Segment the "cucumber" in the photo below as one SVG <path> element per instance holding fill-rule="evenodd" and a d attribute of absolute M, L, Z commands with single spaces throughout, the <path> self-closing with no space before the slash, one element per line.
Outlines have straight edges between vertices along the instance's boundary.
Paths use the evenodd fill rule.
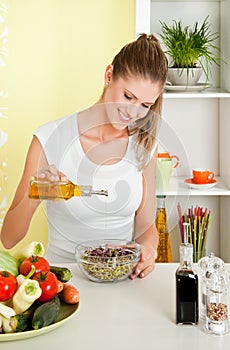
<path fill-rule="evenodd" d="M 10 325 L 15 332 L 20 332 L 24 331 L 28 328 L 30 328 L 31 322 L 31 317 L 29 314 L 25 314 L 21 313 L 23 314 L 18 314 L 10 318 Z"/>
<path fill-rule="evenodd" d="M 34 312 L 37 306 L 36 303 L 33 303 L 26 311 L 20 314 L 16 314 L 16 315 L 11 317 L 10 320 L 10 325 L 15 332 L 21 332 L 26 330 L 27 329 L 31 329 L 31 322 L 33 315 Z"/>
<path fill-rule="evenodd" d="M 71 272 L 68 268 L 64 267 L 52 266 L 50 266 L 50 271 L 54 273 L 58 279 L 60 281 L 64 283 L 69 281 L 70 280 L 72 276 Z"/>
<path fill-rule="evenodd" d="M 41 304 L 41 305 L 37 307 L 33 315 L 32 322 L 32 328 L 36 330 L 42 328 L 51 324 L 55 322 L 57 319 L 59 315 L 61 305 L 60 300 L 57 294 L 56 294 L 54 298 L 50 301 L 45 302 Z"/>

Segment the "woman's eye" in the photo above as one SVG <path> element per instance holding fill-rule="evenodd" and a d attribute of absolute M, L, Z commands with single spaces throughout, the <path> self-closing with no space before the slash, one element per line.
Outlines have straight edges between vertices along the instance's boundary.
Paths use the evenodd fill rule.
<path fill-rule="evenodd" d="M 150 109 L 151 106 L 149 105 L 142 104 L 143 107 L 149 109 Z"/>
<path fill-rule="evenodd" d="M 125 93 L 124 95 L 126 99 L 131 100 L 133 98 Z"/>

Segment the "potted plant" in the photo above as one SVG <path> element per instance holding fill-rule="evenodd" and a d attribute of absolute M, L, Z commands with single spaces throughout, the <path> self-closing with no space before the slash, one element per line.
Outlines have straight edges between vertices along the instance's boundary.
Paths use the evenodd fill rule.
<path fill-rule="evenodd" d="M 162 42 L 165 47 L 165 52 L 169 57 L 169 76 L 168 78 L 171 84 L 176 85 L 196 85 L 203 71 L 207 82 L 211 76 L 211 64 L 217 64 L 219 67 L 220 55 L 219 57 L 220 48 L 213 43 L 219 36 L 218 32 L 212 33 L 210 30 L 210 26 L 208 22 L 208 15 L 200 27 L 199 26 L 197 21 L 193 27 L 187 26 L 183 27 L 181 20 L 177 21 L 173 19 L 173 24 L 170 26 L 165 23 L 160 21 L 162 29 L 160 35 Z"/>

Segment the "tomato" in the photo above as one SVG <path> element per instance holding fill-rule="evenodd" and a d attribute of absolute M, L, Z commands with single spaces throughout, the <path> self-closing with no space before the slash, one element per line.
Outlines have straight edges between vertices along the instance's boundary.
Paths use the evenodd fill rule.
<path fill-rule="evenodd" d="M 31 270 L 32 265 L 36 266 L 35 267 L 35 271 L 33 275 L 37 274 L 40 272 L 44 272 L 44 273 L 50 270 L 50 266 L 48 261 L 45 258 L 33 255 L 33 256 L 26 258 L 21 264 L 19 268 L 20 274 L 27 276 Z"/>
<path fill-rule="evenodd" d="M 33 276 L 32 279 L 37 280 L 39 283 L 42 292 L 41 296 L 37 299 L 38 301 L 43 302 L 51 300 L 57 293 L 58 289 L 58 280 L 56 276 L 53 272 L 49 271 L 44 273 L 42 272 Z"/>
<path fill-rule="evenodd" d="M 7 271 L 0 271 L 0 301 L 6 301 L 8 300 L 13 296 L 16 291 L 18 287 L 18 282 L 15 276 L 11 273 Z"/>

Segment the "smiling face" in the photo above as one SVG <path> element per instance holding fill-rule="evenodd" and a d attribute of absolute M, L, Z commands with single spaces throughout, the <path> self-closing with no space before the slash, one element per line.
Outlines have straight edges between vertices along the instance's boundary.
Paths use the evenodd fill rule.
<path fill-rule="evenodd" d="M 105 80 L 107 83 L 101 102 L 105 104 L 106 108 L 107 116 L 108 121 L 117 129 L 124 129 L 130 124 L 134 123 L 137 119 L 144 118 L 147 114 L 151 106 L 155 103 L 162 91 L 162 87 L 160 83 L 151 81 L 150 79 L 145 79 L 141 77 L 118 78 L 114 80 L 112 74 L 112 66 L 108 66 L 106 71 Z"/>

